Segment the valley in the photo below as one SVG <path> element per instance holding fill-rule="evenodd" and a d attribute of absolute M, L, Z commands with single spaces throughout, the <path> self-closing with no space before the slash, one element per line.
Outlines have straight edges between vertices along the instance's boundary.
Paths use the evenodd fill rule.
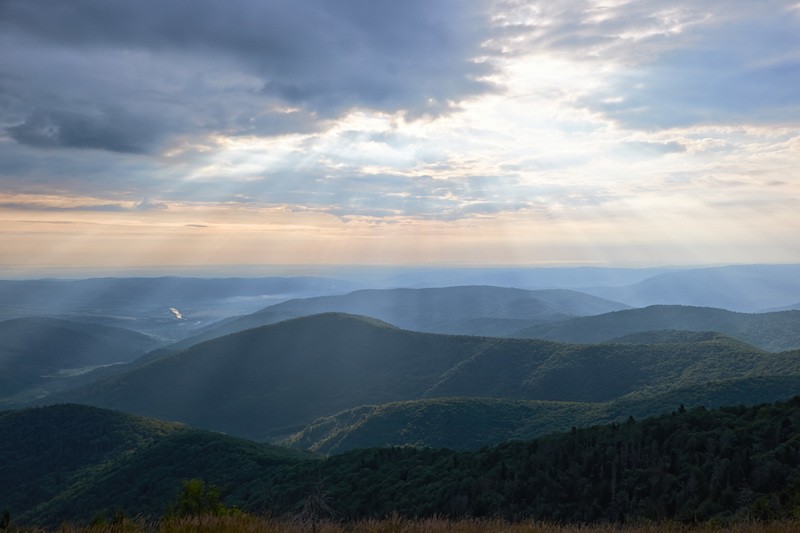
<path fill-rule="evenodd" d="M 98 321 L 98 310 L 129 304 L 134 290 L 101 306 L 102 297 L 86 316 L 74 302 L 69 320 L 61 319 L 63 307 L 48 315 L 0 320 L 1 419 L 10 437 L 5 452 L 12 477 L 30 488 L 4 497 L 23 520 L 41 524 L 88 519 L 90 508 L 112 514 L 116 502 L 127 512 L 162 516 L 180 479 L 199 478 L 227 489 L 227 501 L 253 513 L 272 505 L 286 516 L 299 512 L 308 477 L 346 479 L 353 462 L 387 453 L 387 464 L 424 465 L 441 478 L 436 461 L 461 461 L 526 445 L 617 427 L 692 415 L 717 428 L 716 413 L 745 413 L 753 405 L 795 406 L 779 403 L 800 394 L 800 310 L 747 313 L 718 308 L 656 303 L 638 309 L 571 289 L 522 289 L 486 286 L 365 289 L 326 295 L 337 283 L 302 279 L 285 285 L 301 284 L 316 295 L 286 300 L 236 316 L 216 307 L 219 319 L 168 338 L 143 328 L 125 329 Z M 354 482 L 330 485 L 340 517 L 348 520 L 399 512 L 405 516 L 534 516 L 549 520 L 607 520 L 610 502 L 594 510 L 579 505 L 569 512 L 562 503 L 521 504 L 503 489 L 488 500 L 447 489 L 451 500 L 433 500 L 416 482 L 414 491 L 378 505 L 379 490 L 366 500 L 353 499 Z M 148 305 L 138 307 L 144 322 L 153 310 L 180 306 L 189 315 L 235 293 L 273 291 L 276 281 L 216 283 L 221 289 L 195 293 L 195 301 L 160 288 L 164 280 L 136 280 Z M 738 516 L 745 508 L 714 493 L 686 505 L 705 516 Z M 634 511 L 629 498 L 624 514 L 682 519 L 676 510 Z M 23 482 L 24 471 L 49 475 L 51 492 L 40 491 L 36 475 Z M 484 458 L 465 476 L 488 484 Z M 391 487 L 398 482 L 380 467 L 376 479 Z M 146 471 L 159 473 L 143 485 L 135 479 Z M 73 437 L 41 436 L 55 430 L 72 432 Z M 785 490 L 788 478 L 761 491 Z M 112 287 L 127 287 L 126 282 L 103 282 Z M 140 496 L 123 496 L 115 485 Z M 529 476 L 538 470 L 518 465 Z M 42 452 L 56 462 L 48 467 Z M 81 451 L 79 442 L 93 443 Z"/>

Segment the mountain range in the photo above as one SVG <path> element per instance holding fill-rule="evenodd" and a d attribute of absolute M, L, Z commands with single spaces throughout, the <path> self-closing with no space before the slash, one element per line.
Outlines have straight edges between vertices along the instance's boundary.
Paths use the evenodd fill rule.
<path fill-rule="evenodd" d="M 563 342 L 582 343 L 598 343 L 612 341 L 631 342 L 629 335 L 662 330 L 710 331 L 720 332 L 769 351 L 777 351 L 800 348 L 800 311 L 795 310 L 767 313 L 740 313 L 719 309 L 672 305 L 655 305 L 644 308 L 626 310 L 587 317 L 576 317 L 551 323 L 534 325 L 511 333 L 512 337 L 545 339 Z"/>
<path fill-rule="evenodd" d="M 583 287 L 577 290 L 637 307 L 659 304 L 667 304 L 712 307 L 745 312 L 755 312 L 795 304 L 800 298 L 800 265 L 734 265 L 721 267 L 686 269 L 660 273 L 635 283 L 621 286 Z"/>
<path fill-rule="evenodd" d="M 698 342 L 643 345 L 631 344 L 578 345 L 539 340 L 429 334 L 399 329 L 371 318 L 333 312 L 290 320 L 217 338 L 132 367 L 127 371 L 54 396 L 47 401 L 71 401 L 132 412 L 256 439 L 275 439 L 295 432 L 318 418 L 361 406 L 427 398 L 473 397 L 580 402 L 607 402 L 634 393 L 647 395 L 739 377 L 782 376 L 800 374 L 799 352 L 768 353 L 721 334 Z"/>

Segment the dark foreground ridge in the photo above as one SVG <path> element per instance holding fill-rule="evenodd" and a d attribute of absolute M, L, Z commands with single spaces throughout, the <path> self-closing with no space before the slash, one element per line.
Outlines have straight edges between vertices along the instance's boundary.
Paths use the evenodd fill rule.
<path fill-rule="evenodd" d="M 702 521 L 709 520 L 777 519 L 794 516 L 800 504 L 800 396 L 787 402 L 716 410 L 680 408 L 656 418 L 575 430 L 530 441 L 516 441 L 471 452 L 409 447 L 357 450 L 326 459 L 217 434 L 85 406 L 67 405 L 0 413 L 0 462 L 4 468 L 4 481 L 0 486 L 0 507 L 8 508 L 14 524 L 56 525 L 65 520 L 85 523 L 97 515 L 162 516 L 180 491 L 182 480 L 197 478 L 220 488 L 225 504 L 252 513 L 283 517 L 298 516 L 311 497 L 323 503 L 332 520 L 342 521 L 398 516 L 417 519 L 425 517 L 531 519 L 571 523 L 652 520 Z"/>

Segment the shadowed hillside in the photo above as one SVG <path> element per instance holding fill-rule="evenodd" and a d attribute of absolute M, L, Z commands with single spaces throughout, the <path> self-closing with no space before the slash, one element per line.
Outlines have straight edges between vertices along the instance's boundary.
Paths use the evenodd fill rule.
<path fill-rule="evenodd" d="M 338 312 L 371 316 L 405 329 L 427 332 L 474 335 L 502 336 L 533 324 L 577 316 L 592 315 L 628 308 L 624 305 L 570 290 L 529 290 L 484 286 L 464 286 L 460 287 L 414 289 L 361 290 L 342 295 L 295 299 L 268 307 L 258 312 L 204 328 L 195 335 L 176 344 L 174 348 L 182 349 L 202 341 L 251 328 L 275 323 L 291 318 L 329 312 Z"/>
<path fill-rule="evenodd" d="M 723 333 L 768 351 L 779 351 L 800 348 L 800 311 L 789 311 L 766 313 L 737 313 L 721 309 L 681 306 L 654 305 L 643 309 L 632 309 L 588 317 L 578 317 L 548 324 L 537 325 L 514 332 L 511 337 L 538 338 L 564 342 L 589 343 L 600 343 L 635 333 L 660 330 L 712 331 Z"/>
<path fill-rule="evenodd" d="M 160 344 L 148 336 L 119 328 L 38 317 L 16 319 L 0 322 L 0 406 L 14 396 L 25 397 L 28 401 L 57 386 L 60 379 L 85 372 L 94 367 L 130 361 Z"/>
<path fill-rule="evenodd" d="M 68 396 L 72 400 L 174 420 L 255 438 L 283 432 L 288 433 L 319 416 L 359 405 L 422 397 L 430 386 L 481 342 L 480 338 L 442 336 L 403 331 L 373 319 L 336 314 L 302 318 L 241 332 L 202 343 L 177 354 L 153 361 L 120 376 L 99 382 Z"/>
<path fill-rule="evenodd" d="M 375 317 L 402 328 L 426 332 L 486 335 L 487 331 L 480 331 L 481 327 L 491 328 L 491 334 L 497 335 L 502 320 L 507 320 L 510 328 L 522 321 L 547 321 L 568 316 L 593 315 L 626 308 L 627 306 L 574 291 L 566 290 L 529 290 L 484 286 L 463 286 L 442 288 L 412 289 L 362 290 L 339 296 L 327 296 L 287 301 L 267 308 L 265 312 L 288 314 L 299 316 L 327 312 L 342 312 Z M 484 320 L 488 321 L 484 327 L 480 322 Z M 469 330 L 470 323 L 476 330 Z"/>
<path fill-rule="evenodd" d="M 638 418 L 657 415 L 674 410 L 676 406 L 717 408 L 727 405 L 750 405 L 784 399 L 800 392 L 800 375 L 736 378 L 705 383 L 651 395 L 635 393 L 604 403 L 586 403 L 527 400 L 509 400 L 493 398 L 449 398 L 417 400 L 373 406 L 363 406 L 314 421 L 301 431 L 283 441 L 286 445 L 327 454 L 341 453 L 358 448 L 411 445 L 463 449 L 474 449 L 515 439 L 531 439 L 555 431 L 567 431 L 574 427 L 583 427 L 602 423 L 621 422 L 632 415 Z"/>
<path fill-rule="evenodd" d="M 243 482 L 231 472 L 255 471 L 283 462 L 311 459 L 306 454 L 202 431 L 185 426 L 87 406 L 69 404 L 14 411 L 0 411 L 0 462 L 3 466 L 3 481 L 0 485 L 0 506 L 10 511 L 16 522 L 56 525 L 67 518 L 84 522 L 99 514 L 110 516 L 120 508 L 131 514 L 144 513 L 154 516 L 163 514 L 174 497 L 182 479 L 200 476 L 226 483 Z M 115 480 L 112 486 L 107 485 L 110 478 Z"/>
<path fill-rule="evenodd" d="M 54 397 L 51 401 L 72 401 L 128 411 L 258 439 L 276 438 L 294 433 L 318 418 L 360 406 L 436 397 L 486 397 L 512 399 L 605 402 L 633 393 L 654 394 L 713 381 L 745 376 L 800 375 L 800 359 L 796 352 L 770 354 L 724 336 L 697 343 L 645 345 L 621 344 L 595 345 L 570 345 L 548 341 L 428 334 L 398 329 L 373 319 L 344 314 L 322 314 L 249 330 L 202 343 L 177 354 L 144 363 L 127 372 Z"/>

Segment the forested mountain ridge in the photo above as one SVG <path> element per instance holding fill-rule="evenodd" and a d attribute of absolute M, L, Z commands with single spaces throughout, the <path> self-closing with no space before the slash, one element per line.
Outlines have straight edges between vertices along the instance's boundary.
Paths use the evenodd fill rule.
<path fill-rule="evenodd" d="M 468 450 L 516 439 L 531 439 L 556 431 L 567 431 L 571 428 L 624 421 L 630 415 L 637 417 L 655 416 L 673 410 L 676 406 L 717 408 L 728 405 L 751 405 L 784 399 L 800 392 L 800 375 L 734 378 L 674 389 L 658 394 L 633 393 L 607 402 L 597 403 L 565 402 L 487 398 L 442 398 L 404 401 L 381 405 L 367 405 L 318 419 L 280 443 L 293 447 L 328 454 L 336 454 L 360 448 L 409 445 Z"/>
<path fill-rule="evenodd" d="M 65 520 L 87 521 L 98 513 L 159 516 L 176 497 L 182 479 L 199 478 L 222 488 L 226 504 L 250 512 L 290 517 L 298 515 L 310 494 L 322 499 L 336 521 L 391 516 L 497 517 L 515 520 L 535 519 L 566 523 L 672 520 L 690 523 L 715 518 L 722 521 L 785 518 L 793 515 L 800 497 L 800 397 L 787 402 L 716 410 L 674 408 L 672 412 L 658 417 L 573 430 L 528 441 L 514 441 L 470 452 L 408 447 L 356 450 L 323 460 L 214 433 L 182 428 L 83 406 L 64 406 L 0 413 L 0 424 L 5 438 L 0 444 L 0 460 L 12 468 L 4 471 L 0 500 L 9 507 L 16 524 L 55 525 Z M 72 446 L 110 427 L 117 427 L 106 445 L 85 446 L 74 453 L 85 462 L 66 468 L 57 465 L 65 452 L 72 458 Z M 36 432 L 31 416 L 51 424 L 55 418 L 64 423 L 68 442 Z M 102 458 L 120 449 L 128 449 L 108 461 Z"/>
<path fill-rule="evenodd" d="M 511 337 L 546 339 L 561 342 L 586 343 L 598 343 L 636 333 L 661 330 L 714 331 L 728 335 L 768 351 L 780 351 L 800 348 L 800 311 L 787 311 L 764 313 L 740 313 L 714 308 L 707 308 L 678 305 L 653 305 L 645 308 L 624 310 L 593 316 L 572 318 L 552 323 L 535 325 L 512 333 Z"/>
<path fill-rule="evenodd" d="M 318 418 L 364 405 L 437 397 L 474 397 L 581 402 L 605 402 L 635 393 L 651 395 L 722 379 L 800 374 L 800 359 L 795 352 L 770 354 L 724 336 L 697 343 L 645 345 L 622 344 L 572 345 L 541 340 L 442 335 L 403 330 L 370 318 L 332 313 L 300 318 L 245 331 L 202 343 L 176 354 L 142 364 L 129 371 L 53 397 L 50 401 L 72 401 L 127 411 L 259 439 L 273 439 L 293 434 Z"/>
<path fill-rule="evenodd" d="M 259 468 L 287 461 L 306 460 L 312 457 L 306 454 L 202 431 L 178 424 L 82 405 L 64 404 L 38 408 L 0 412 L 0 462 L 3 466 L 3 481 L 0 485 L 0 508 L 8 510 L 17 523 L 39 524 L 55 526 L 65 519 L 86 521 L 93 516 L 104 513 L 108 516 L 121 509 L 133 515 L 140 512 L 157 516 L 163 513 L 177 492 L 181 480 L 212 472 L 208 477 L 232 482 L 236 480 L 225 467 L 224 461 L 234 459 L 226 465 L 238 470 L 250 467 L 249 461 L 258 461 Z M 119 475 L 133 461 L 137 466 L 127 472 L 117 486 L 100 488 L 109 479 Z M 137 490 L 126 491 L 133 484 Z"/>

